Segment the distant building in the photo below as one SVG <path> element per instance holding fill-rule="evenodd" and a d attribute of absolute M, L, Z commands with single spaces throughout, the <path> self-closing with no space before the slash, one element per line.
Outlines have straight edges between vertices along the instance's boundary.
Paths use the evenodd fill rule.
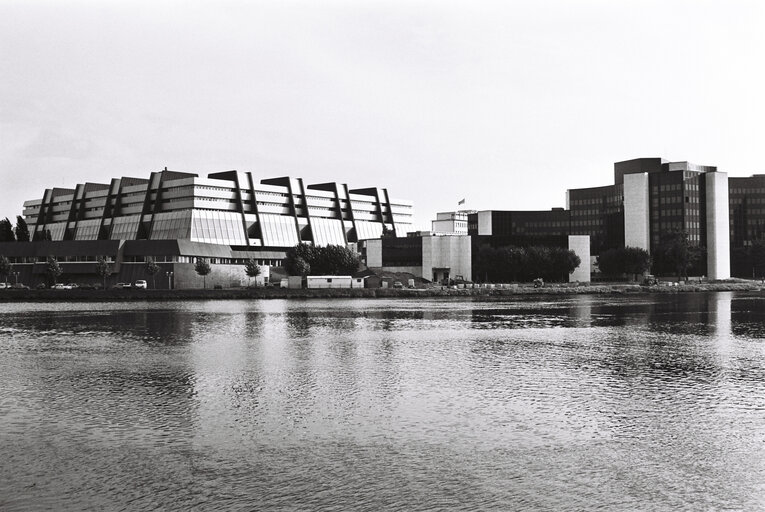
<path fill-rule="evenodd" d="M 150 258 L 161 263 L 163 275 L 172 271 L 176 287 L 198 287 L 192 264 L 198 257 L 212 262 L 213 272 L 207 281 L 214 284 L 219 273 L 221 284 L 231 285 L 234 274 L 244 273 L 240 265 L 251 257 L 266 266 L 279 266 L 287 248 L 302 242 L 319 246 L 356 244 L 360 240 L 381 237 L 385 232 L 404 237 L 412 227 L 413 205 L 411 201 L 392 199 L 385 188 L 350 188 L 344 184 L 333 183 L 305 184 L 302 179 L 286 177 L 256 180 L 250 172 L 229 171 L 213 173 L 204 178 L 192 173 L 165 170 L 151 173 L 149 178 L 113 178 L 109 184 L 85 183 L 71 189 L 55 188 L 46 190 L 42 198 L 26 201 L 23 212 L 34 242 L 0 244 L 0 254 L 8 255 L 30 285 L 39 282 L 45 257 L 52 254 L 65 263 L 65 279 L 73 281 L 94 281 L 93 268 L 97 256 L 105 256 L 115 263 L 116 280 L 128 281 L 142 275 L 137 265 Z M 167 287 L 169 282 L 157 279 L 157 284 Z M 233 266 L 229 273 L 222 265 Z"/>
<path fill-rule="evenodd" d="M 384 238 L 360 242 L 360 253 L 365 264 L 372 269 L 393 272 L 409 273 L 433 282 L 442 282 L 446 279 L 457 279 L 472 280 L 472 266 L 471 237 L 464 235 L 436 235 L 429 234 L 410 236 L 403 238 Z"/>
<path fill-rule="evenodd" d="M 473 211 L 463 210 L 464 211 L 446 212 L 437 213 L 436 219 L 432 221 L 432 232 L 435 234 L 445 234 L 468 235 L 468 215 Z"/>
<path fill-rule="evenodd" d="M 566 246 L 569 236 L 589 236 L 593 262 L 598 254 L 608 249 L 629 246 L 655 251 L 665 234 L 675 231 L 686 232 L 691 244 L 705 247 L 707 275 L 713 279 L 723 279 L 731 276 L 731 251 L 749 246 L 757 240 L 765 240 L 765 175 L 756 175 L 746 178 L 731 178 L 713 166 L 699 165 L 684 161 L 672 162 L 659 158 L 641 158 L 614 163 L 614 183 L 610 185 L 567 190 L 566 207 L 540 211 L 479 211 L 467 214 L 468 234 L 472 236 L 474 244 L 509 245 L 541 245 Z M 734 275 L 751 275 L 751 269 L 734 269 Z M 449 213 L 441 213 L 433 223 L 448 219 Z"/>

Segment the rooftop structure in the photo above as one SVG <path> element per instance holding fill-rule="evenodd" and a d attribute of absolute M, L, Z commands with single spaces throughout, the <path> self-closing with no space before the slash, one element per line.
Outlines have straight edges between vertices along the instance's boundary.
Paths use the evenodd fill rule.
<path fill-rule="evenodd" d="M 392 199 L 385 188 L 349 189 L 347 185 L 335 183 L 305 184 L 302 179 L 285 177 L 256 181 L 250 172 L 232 171 L 213 173 L 204 178 L 192 173 L 165 170 L 151 173 L 149 178 L 113 178 L 109 184 L 85 183 L 71 189 L 55 188 L 46 190 L 41 199 L 24 202 L 24 216 L 34 240 L 186 240 L 251 248 L 283 248 L 306 242 L 318 245 L 343 244 L 379 237 L 387 230 L 404 237 L 412 224 L 413 204 L 409 201 Z"/>

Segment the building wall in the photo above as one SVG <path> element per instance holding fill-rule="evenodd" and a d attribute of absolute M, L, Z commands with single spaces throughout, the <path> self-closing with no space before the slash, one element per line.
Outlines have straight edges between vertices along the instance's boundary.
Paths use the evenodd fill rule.
<path fill-rule="evenodd" d="M 586 235 L 568 235 L 568 248 L 573 251 L 581 259 L 580 266 L 569 275 L 569 282 L 590 282 L 591 278 L 591 272 L 590 237 Z"/>
<path fill-rule="evenodd" d="M 636 247 L 649 251 L 650 247 L 649 186 L 648 173 L 624 174 L 624 220 L 625 246 Z"/>
<path fill-rule="evenodd" d="M 729 211 L 728 190 L 728 178 L 726 173 L 718 172 L 706 173 L 706 208 L 707 270 L 709 279 L 730 279 Z"/>
<path fill-rule="evenodd" d="M 378 239 L 374 240 L 369 240 L 365 241 L 366 253 L 366 264 L 368 267 L 379 268 L 383 266 L 383 250 L 382 239 Z"/>
<path fill-rule="evenodd" d="M 54 188 L 44 191 L 43 198 L 24 202 L 24 214 L 34 240 L 87 240 L 188 239 L 193 241 L 245 247 L 289 247 L 303 241 L 320 246 L 332 244 L 342 245 L 360 240 L 379 237 L 385 229 L 404 236 L 412 228 L 413 206 L 410 201 L 392 199 L 385 188 L 348 189 L 346 185 L 332 183 L 305 185 L 302 179 L 288 177 L 264 179 L 257 183 L 251 173 L 234 171 L 214 173 L 205 178 L 190 174 L 165 170 L 151 173 L 148 179 L 116 178 L 109 184 L 79 184 L 73 189 Z"/>
<path fill-rule="evenodd" d="M 477 214 L 477 235 L 492 235 L 492 211 L 478 211 Z"/>
<path fill-rule="evenodd" d="M 422 275 L 425 279 L 432 280 L 434 268 L 449 268 L 450 277 L 461 275 L 465 280 L 472 281 L 471 236 L 429 236 L 423 237 L 422 252 Z"/>
<path fill-rule="evenodd" d="M 573 235 L 590 235 L 592 253 L 598 254 L 605 250 L 624 246 L 625 235 L 624 228 L 624 196 L 623 183 L 618 184 L 580 189 L 569 189 L 568 194 L 571 224 L 569 233 Z"/>

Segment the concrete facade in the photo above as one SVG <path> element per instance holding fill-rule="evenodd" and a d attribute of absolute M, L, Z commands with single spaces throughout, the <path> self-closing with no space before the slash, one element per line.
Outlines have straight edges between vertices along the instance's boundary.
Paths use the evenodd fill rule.
<path fill-rule="evenodd" d="M 422 277 L 431 280 L 435 277 L 434 269 L 449 269 L 449 277 L 453 278 L 459 276 L 468 281 L 472 281 L 472 269 L 471 238 L 467 236 L 430 236 L 423 237 L 422 258 Z"/>
<path fill-rule="evenodd" d="M 472 280 L 472 254 L 471 237 L 464 235 L 425 235 L 416 237 L 396 238 L 361 241 L 363 261 L 368 267 L 393 272 L 405 272 L 432 281 L 439 281 L 446 277 L 454 279 L 457 275 L 468 281 Z M 406 251 L 406 255 L 396 258 L 395 253 L 400 252 L 403 247 Z"/>
<path fill-rule="evenodd" d="M 486 236 L 492 235 L 492 211 L 481 211 L 477 213 L 477 235 Z"/>
<path fill-rule="evenodd" d="M 650 208 L 649 177 L 648 173 L 623 174 L 624 186 L 624 224 L 625 246 L 639 248 L 650 251 Z"/>
<path fill-rule="evenodd" d="M 366 250 L 366 266 L 373 268 L 379 268 L 383 267 L 383 263 L 382 256 L 383 252 L 382 245 L 382 239 L 377 239 L 375 240 L 368 240 L 365 242 Z"/>
<path fill-rule="evenodd" d="M 715 172 L 706 174 L 706 216 L 707 238 L 707 269 L 709 279 L 730 279 L 730 252 L 728 182 L 727 173 Z"/>
<path fill-rule="evenodd" d="M 573 251 L 581 260 L 579 267 L 572 272 L 569 276 L 569 282 L 590 282 L 591 276 L 590 237 L 587 235 L 568 235 L 568 248 Z"/>
<path fill-rule="evenodd" d="M 455 212 L 440 212 L 436 214 L 436 219 L 432 221 L 432 232 L 435 234 L 464 235 L 468 235 L 468 217 L 469 211 L 457 211 Z"/>
<path fill-rule="evenodd" d="M 304 241 L 317 246 L 338 245 L 377 238 L 387 231 L 403 237 L 411 230 L 413 207 L 411 201 L 392 199 L 385 188 L 367 188 L 351 189 L 345 184 L 332 183 L 306 184 L 299 178 L 281 177 L 258 180 L 249 172 L 230 171 L 213 173 L 204 178 L 192 173 L 165 170 L 151 173 L 148 178 L 113 178 L 110 184 L 86 183 L 71 189 L 57 188 L 45 190 L 41 199 L 25 201 L 23 212 L 33 240 L 160 240 L 187 239 L 191 241 L 252 248 L 290 247 Z"/>

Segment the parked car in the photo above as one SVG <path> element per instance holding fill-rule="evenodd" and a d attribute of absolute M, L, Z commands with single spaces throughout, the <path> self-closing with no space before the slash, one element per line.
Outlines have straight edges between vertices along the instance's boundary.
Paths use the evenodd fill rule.
<path fill-rule="evenodd" d="M 14 289 L 19 289 L 28 290 L 31 288 L 30 287 L 24 284 L 20 283 L 17 283 L 10 286 L 9 287 L 9 288 Z"/>
<path fill-rule="evenodd" d="M 144 280 L 138 280 L 134 283 L 133 287 L 137 289 L 147 289 L 147 282 Z"/>
<path fill-rule="evenodd" d="M 118 283 L 113 286 L 114 289 L 129 289 L 131 288 L 131 284 L 129 283 Z"/>
<path fill-rule="evenodd" d="M 71 290 L 72 286 L 68 284 L 57 283 L 52 286 L 51 289 L 60 290 Z"/>
<path fill-rule="evenodd" d="M 9 288 L 8 284 L 4 282 L 0 282 L 0 289 L 4 289 Z"/>
<path fill-rule="evenodd" d="M 393 284 L 393 288 L 403 288 L 403 284 L 399 281 L 395 281 Z"/>

